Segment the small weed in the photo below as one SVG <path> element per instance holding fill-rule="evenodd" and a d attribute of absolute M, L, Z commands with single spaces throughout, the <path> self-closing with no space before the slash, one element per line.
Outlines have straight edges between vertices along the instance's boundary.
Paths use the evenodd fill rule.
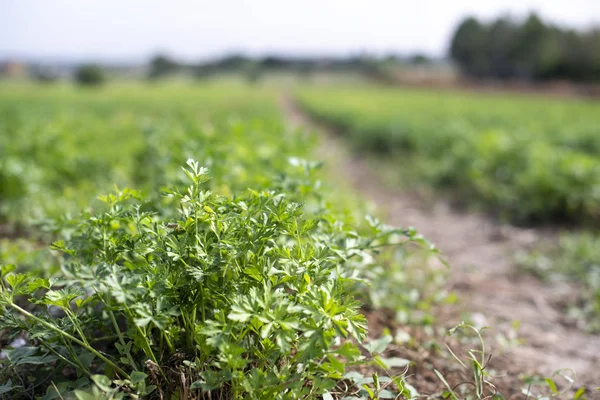
<path fill-rule="evenodd" d="M 446 347 L 456 362 L 458 363 L 465 373 L 465 377 L 470 376 L 470 379 L 466 379 L 451 385 L 438 369 L 434 371 L 447 389 L 442 393 L 442 398 L 448 398 L 453 400 L 472 399 L 483 400 L 500 399 L 502 398 L 494 385 L 491 381 L 490 376 L 486 370 L 488 366 L 492 356 L 487 354 L 482 332 L 485 327 L 479 329 L 467 324 L 463 322 L 450 330 L 448 334 L 452 335 L 458 332 L 466 331 L 471 332 L 474 336 L 478 345 L 478 349 L 468 349 L 465 360 L 461 359 L 447 344 Z"/>

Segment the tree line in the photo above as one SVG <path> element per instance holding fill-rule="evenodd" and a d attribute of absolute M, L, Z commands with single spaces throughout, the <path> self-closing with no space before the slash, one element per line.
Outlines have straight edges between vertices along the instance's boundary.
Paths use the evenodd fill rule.
<path fill-rule="evenodd" d="M 449 52 L 451 57 L 466 76 L 477 78 L 516 79 L 537 81 L 552 80 L 568 80 L 582 82 L 600 81 L 600 26 L 583 31 L 564 28 L 545 22 L 537 14 L 533 13 L 523 20 L 518 20 L 505 16 L 487 23 L 481 21 L 473 17 L 467 17 L 459 24 L 452 37 Z"/>
<path fill-rule="evenodd" d="M 285 71 L 295 73 L 301 76 L 308 76 L 316 71 L 339 72 L 356 72 L 374 76 L 382 73 L 386 66 L 402 64 L 409 65 L 418 65 L 430 63 L 432 61 L 424 55 L 420 54 L 404 57 L 390 55 L 386 57 L 380 58 L 367 54 L 361 54 L 344 57 L 302 57 L 271 55 L 255 58 L 240 54 L 231 54 L 215 59 L 195 64 L 188 64 L 180 63 L 163 54 L 155 55 L 149 62 L 147 78 L 156 79 L 182 72 L 192 75 L 200 79 L 205 78 L 221 73 L 241 73 L 249 80 L 257 80 L 265 73 L 276 71 Z"/>

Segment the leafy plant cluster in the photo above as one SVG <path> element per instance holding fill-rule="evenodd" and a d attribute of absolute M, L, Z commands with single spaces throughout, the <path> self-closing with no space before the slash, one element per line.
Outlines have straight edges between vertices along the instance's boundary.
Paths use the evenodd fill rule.
<path fill-rule="evenodd" d="M 600 146 L 598 117 L 600 110 L 595 103 L 572 100 L 564 101 L 496 95 L 492 96 L 428 92 L 405 89 L 386 89 L 355 86 L 328 88 L 306 88 L 299 90 L 297 97 L 302 107 L 313 116 L 337 128 L 359 148 L 386 155 L 411 173 L 413 181 L 455 190 L 458 195 L 517 222 L 528 223 L 567 221 L 584 224 L 600 218 Z"/>
<path fill-rule="evenodd" d="M 237 194 L 233 197 L 217 195 L 204 187 L 209 172 L 191 159 L 184 170 L 190 185 L 167 191 L 161 210 L 141 200 L 137 192 L 127 189 L 100 198 L 107 206 L 99 213 L 82 215 L 75 223 L 69 239 L 55 242 L 53 248 L 62 253 L 61 273 L 47 279 L 31 274 L 13 273 L 14 266 L 3 265 L 0 298 L 2 317 L 0 325 L 11 340 L 26 334 L 29 346 L 6 351 L 8 362 L 1 371 L 6 383 L 1 389 L 12 396 L 33 395 L 45 388 L 45 399 L 60 398 L 73 390 L 78 398 L 168 397 L 188 398 L 190 394 L 231 398 L 282 399 L 319 398 L 345 378 L 346 366 L 365 362 L 357 343 L 364 340 L 367 333 L 366 321 L 354 296 L 358 282 L 374 262 L 373 251 L 380 246 L 422 241 L 414 232 L 390 229 L 371 219 L 372 235 L 362 236 L 331 216 L 312 216 L 283 192 L 264 190 Z M 404 390 L 402 381 L 396 382 L 397 390 Z"/>

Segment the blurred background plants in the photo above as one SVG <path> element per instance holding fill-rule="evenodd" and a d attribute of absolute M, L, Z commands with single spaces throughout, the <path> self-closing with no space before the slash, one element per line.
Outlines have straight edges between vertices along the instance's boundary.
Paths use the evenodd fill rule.
<path fill-rule="evenodd" d="M 562 233 L 557 244 L 547 242 L 541 244 L 531 252 L 520 254 L 517 259 L 523 269 L 548 281 L 566 281 L 577 287 L 577 298 L 567 299 L 563 305 L 567 312 L 567 316 L 588 331 L 596 332 L 600 331 L 600 240 L 597 235 L 591 232 L 581 232 L 577 233 Z"/>

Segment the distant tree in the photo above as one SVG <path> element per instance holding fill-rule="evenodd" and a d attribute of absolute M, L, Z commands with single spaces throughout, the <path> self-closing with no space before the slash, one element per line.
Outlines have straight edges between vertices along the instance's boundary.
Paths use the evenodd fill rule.
<path fill-rule="evenodd" d="M 594 79 L 594 63 L 597 55 L 594 51 L 594 43 L 588 41 L 586 35 L 582 35 L 575 31 L 568 31 L 565 35 L 563 52 L 564 56 L 561 60 L 561 74 L 563 78 L 579 81 L 587 81 Z"/>
<path fill-rule="evenodd" d="M 286 59 L 282 57 L 274 56 L 268 56 L 263 58 L 260 62 L 260 66 L 265 69 L 283 69 L 289 67 L 294 63 L 290 60 Z"/>
<path fill-rule="evenodd" d="M 511 54 L 513 63 L 516 68 L 517 76 L 522 78 L 531 79 L 539 75 L 541 69 L 543 58 L 542 50 L 544 49 L 544 43 L 548 37 L 549 32 L 548 29 L 541 19 L 533 12 L 519 28 L 513 40 L 513 44 L 511 47 Z"/>
<path fill-rule="evenodd" d="M 79 84 L 83 86 L 98 86 L 102 84 L 106 81 L 106 76 L 104 71 L 102 67 L 96 64 L 88 64 L 79 66 L 75 73 L 75 81 Z"/>
<path fill-rule="evenodd" d="M 240 71 L 253 61 L 243 55 L 237 54 L 233 54 L 228 56 L 224 57 L 212 64 L 213 69 L 220 71 L 229 72 Z"/>
<path fill-rule="evenodd" d="M 487 32 L 485 51 L 489 68 L 488 73 L 495 78 L 507 78 L 515 76 L 517 72 L 514 63 L 512 51 L 514 45 L 518 27 L 507 17 L 502 17 L 492 23 Z"/>
<path fill-rule="evenodd" d="M 545 23 L 533 12 L 524 21 L 516 22 L 506 17 L 502 17 L 486 25 L 473 18 L 467 18 L 460 23 L 452 38 L 450 46 L 450 55 L 466 75 L 474 77 L 497 78 L 516 78 L 528 80 L 565 79 L 580 81 L 589 81 L 600 80 L 600 34 L 598 29 L 585 32 L 564 29 Z"/>
<path fill-rule="evenodd" d="M 476 18 L 468 17 L 460 23 L 453 36 L 450 47 L 450 55 L 468 75 L 482 77 L 488 75 L 489 70 L 486 49 L 486 45 L 487 29 Z"/>
<path fill-rule="evenodd" d="M 600 82 L 600 28 L 590 31 L 590 43 L 591 53 L 594 57 L 592 64 L 592 71 L 593 79 Z"/>
<path fill-rule="evenodd" d="M 155 55 L 150 62 L 149 66 L 148 79 L 155 79 L 163 77 L 173 73 L 177 71 L 181 66 L 176 62 L 164 55 Z"/>
<path fill-rule="evenodd" d="M 558 77 L 556 73 L 558 67 L 562 62 L 566 55 L 565 40 L 565 32 L 553 26 L 547 26 L 547 29 L 543 39 L 539 45 L 537 53 L 535 73 L 535 79 L 541 80 L 550 79 L 554 79 Z"/>

